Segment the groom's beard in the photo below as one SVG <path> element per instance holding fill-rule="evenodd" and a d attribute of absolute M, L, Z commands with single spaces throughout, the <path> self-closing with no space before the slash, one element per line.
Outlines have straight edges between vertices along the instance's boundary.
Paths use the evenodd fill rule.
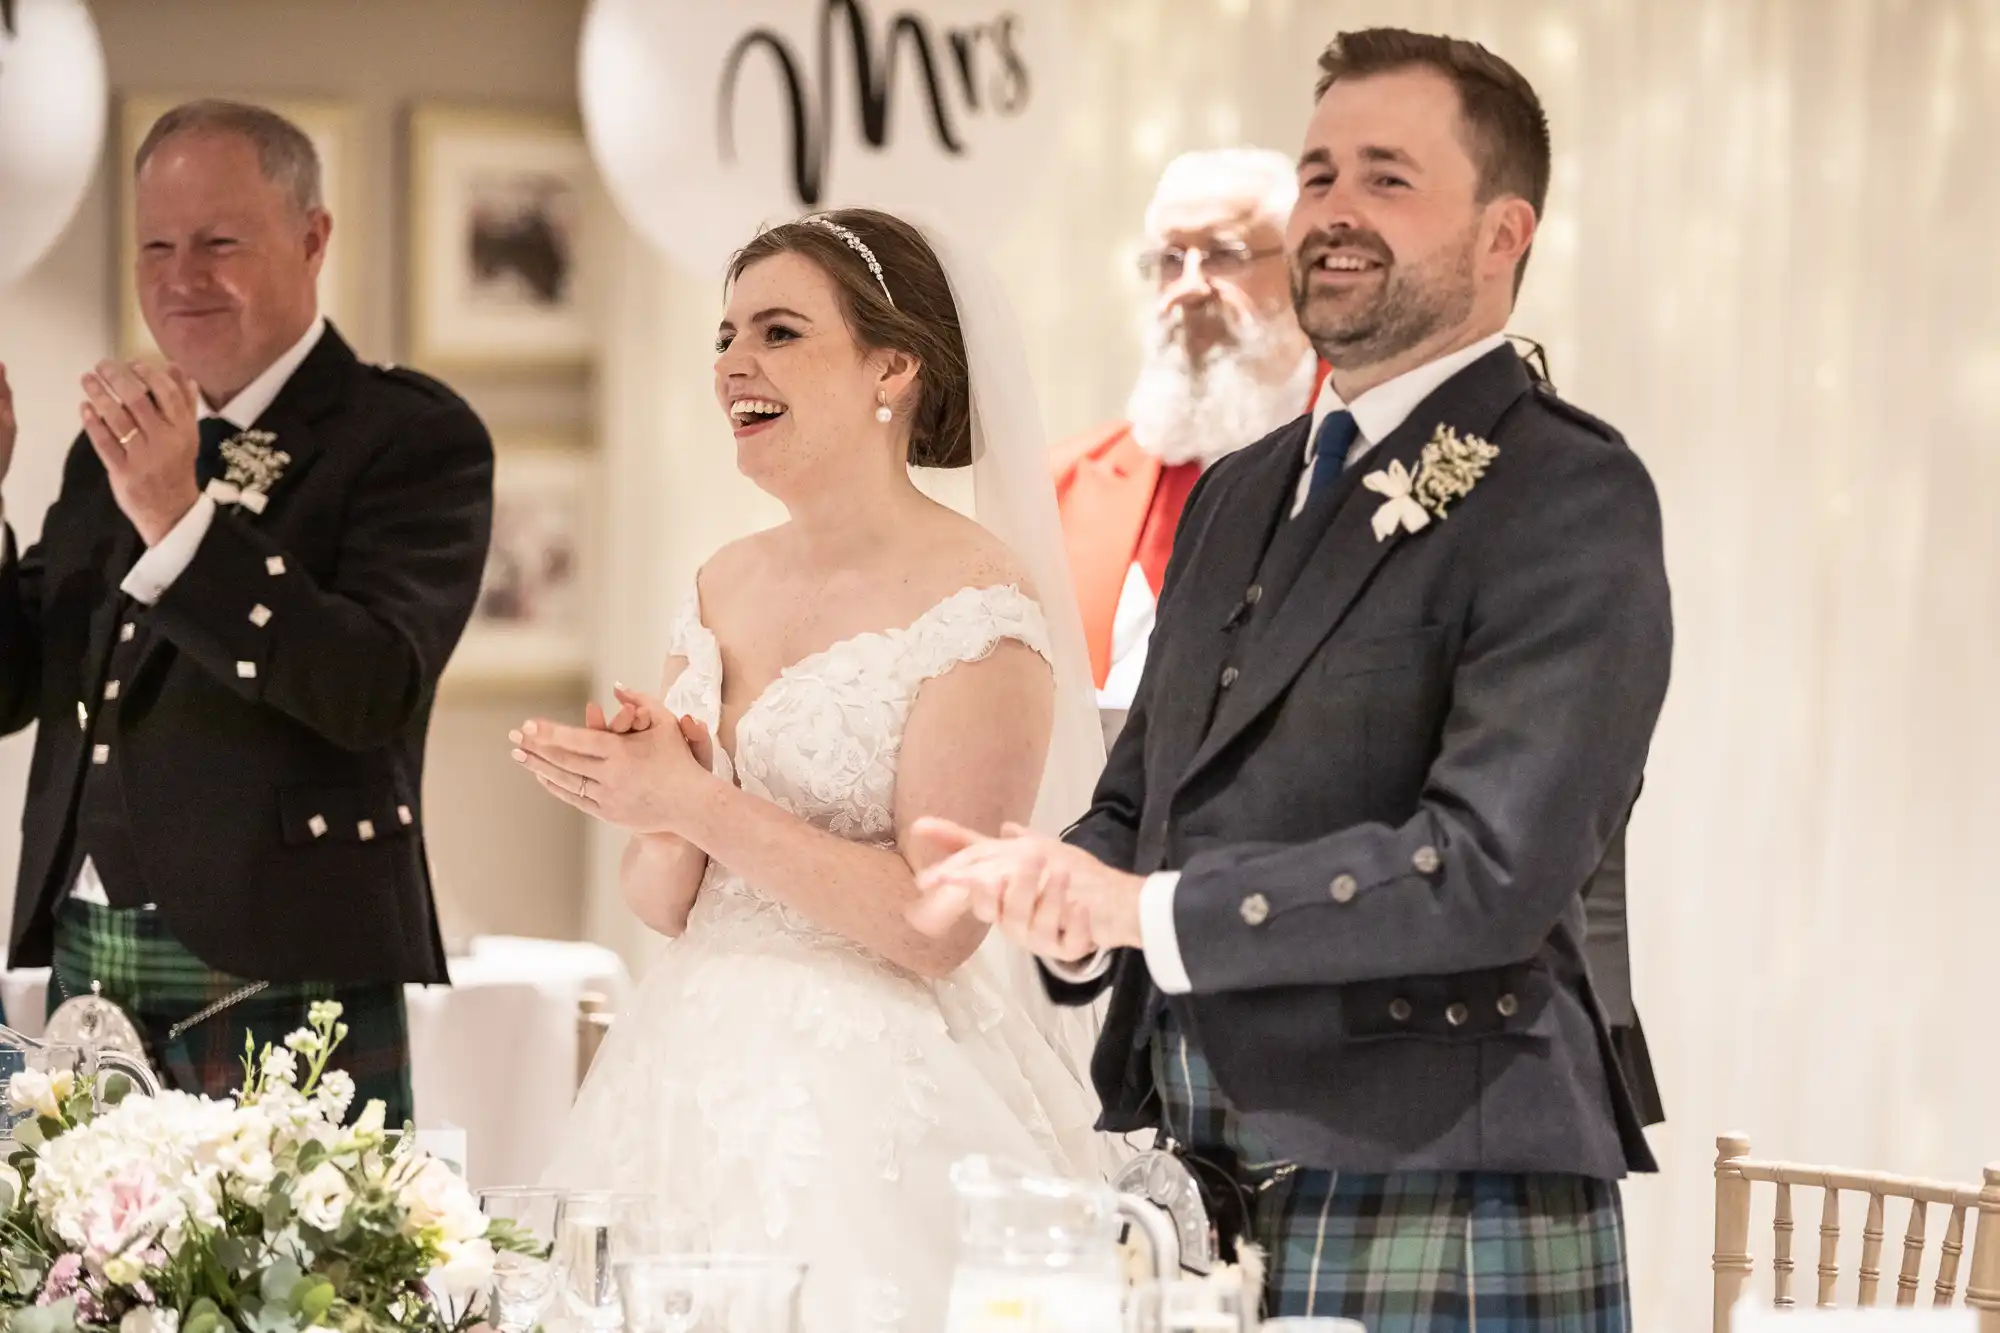
<path fill-rule="evenodd" d="M 1294 361 L 1285 351 L 1286 340 L 1267 323 L 1237 324 L 1234 339 L 1214 344 L 1197 362 L 1191 360 L 1178 333 L 1179 311 L 1161 320 L 1148 320 L 1146 357 L 1126 408 L 1136 444 L 1169 466 L 1198 461 L 1204 468 L 1225 456 L 1260 439 L 1307 411 L 1317 359 L 1308 349 Z"/>

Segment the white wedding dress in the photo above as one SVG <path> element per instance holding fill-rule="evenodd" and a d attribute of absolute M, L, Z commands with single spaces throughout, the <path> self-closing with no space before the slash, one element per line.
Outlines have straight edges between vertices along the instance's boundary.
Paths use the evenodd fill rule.
<path fill-rule="evenodd" d="M 991 1154 L 1041 1172 L 1088 1177 L 1104 1168 L 1103 1144 L 1090 1128 L 1097 1109 L 1079 1070 L 1037 1026 L 997 935 L 947 981 L 930 982 L 823 928 L 719 864 L 710 863 L 683 935 L 670 943 L 609 1035 L 563 1132 L 550 1182 L 571 1187 L 660 1191 L 671 1208 L 706 1222 L 716 1251 L 785 1253 L 809 1263 L 803 1306 L 807 1333 L 900 1329 L 928 1333 L 941 1328 L 958 1233 L 948 1168 L 965 1154 Z M 963 588 L 902 629 L 857 634 L 786 669 L 740 718 L 733 760 L 717 746 L 715 771 L 831 833 L 856 842 L 892 847 L 894 794 L 903 729 L 923 683 L 1012 639 L 1050 657 L 1043 610 L 1015 587 Z M 669 706 L 718 730 L 723 665 L 691 593 L 673 629 L 671 652 L 689 663 L 666 696 Z"/>

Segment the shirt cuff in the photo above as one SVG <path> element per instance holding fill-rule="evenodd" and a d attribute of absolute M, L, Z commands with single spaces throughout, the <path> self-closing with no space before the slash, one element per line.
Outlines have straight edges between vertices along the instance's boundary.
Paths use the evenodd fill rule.
<path fill-rule="evenodd" d="M 156 604 L 192 562 L 214 518 L 217 506 L 212 498 L 204 494 L 165 537 L 137 560 L 122 583 L 121 591 L 147 607 Z"/>
<path fill-rule="evenodd" d="M 1148 876 L 1140 891 L 1139 908 L 1143 954 L 1155 985 L 1166 995 L 1188 994 L 1193 988 L 1179 949 L 1174 914 L 1174 896 L 1180 877 L 1179 871 L 1169 871 Z"/>
<path fill-rule="evenodd" d="M 1082 985 L 1096 981 L 1106 973 L 1113 961 L 1113 952 L 1106 950 L 1101 950 L 1096 953 L 1075 961 L 1066 961 L 1044 958 L 1042 964 L 1059 981 L 1074 985 Z"/>

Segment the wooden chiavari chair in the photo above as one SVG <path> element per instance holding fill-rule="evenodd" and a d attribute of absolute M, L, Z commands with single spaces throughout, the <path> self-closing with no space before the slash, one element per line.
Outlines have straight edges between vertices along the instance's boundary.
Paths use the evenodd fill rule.
<path fill-rule="evenodd" d="M 1749 1248 L 1753 1183 L 1769 1183 L 1777 1188 L 1773 1219 L 1773 1305 L 1783 1310 L 1800 1304 L 1792 1289 L 1798 1262 L 1793 1258 L 1794 1188 L 1817 1190 L 1822 1196 L 1815 1307 L 1836 1308 L 1841 1230 L 1840 1200 L 1844 1193 L 1867 1197 L 1854 1306 L 1877 1305 L 1889 1199 L 1909 1204 L 1894 1304 L 1905 1307 L 1917 1304 L 1931 1206 L 1944 1208 L 1946 1220 L 1930 1303 L 1949 1307 L 1956 1297 L 1969 1215 L 1976 1215 L 1963 1301 L 1978 1312 L 1980 1333 L 2000 1333 L 2000 1165 L 1985 1168 L 1983 1185 L 1963 1185 L 1856 1170 L 1751 1159 L 1748 1137 L 1734 1133 L 1717 1139 L 1713 1327 L 1716 1333 L 1728 1333 L 1731 1313 L 1748 1286 L 1754 1268 Z"/>

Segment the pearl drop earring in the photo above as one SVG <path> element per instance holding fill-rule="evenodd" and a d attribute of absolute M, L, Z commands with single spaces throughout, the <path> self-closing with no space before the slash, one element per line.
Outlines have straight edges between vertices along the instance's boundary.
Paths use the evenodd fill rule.
<path fill-rule="evenodd" d="M 875 411 L 875 418 L 879 423 L 887 424 L 893 419 L 893 412 L 887 400 L 886 392 L 878 393 L 878 406 Z"/>

